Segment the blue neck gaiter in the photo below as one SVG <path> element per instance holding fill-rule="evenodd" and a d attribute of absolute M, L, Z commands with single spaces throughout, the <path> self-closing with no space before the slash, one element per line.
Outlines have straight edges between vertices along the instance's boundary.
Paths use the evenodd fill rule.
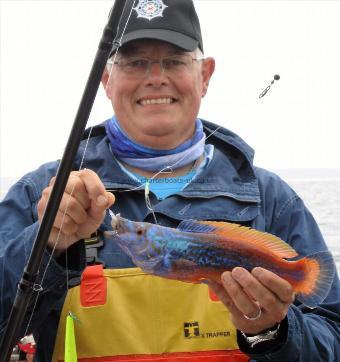
<path fill-rule="evenodd" d="M 146 147 L 135 142 L 128 137 L 121 128 L 117 120 L 114 116 L 105 123 L 106 132 L 110 142 L 111 150 L 117 159 L 131 166 L 148 171 L 155 172 L 166 169 L 166 168 L 175 169 L 182 167 L 189 164 L 199 158 L 204 153 L 205 137 L 202 123 L 200 119 L 196 119 L 196 127 L 195 132 L 192 138 L 175 148 L 170 150 L 159 150 Z"/>

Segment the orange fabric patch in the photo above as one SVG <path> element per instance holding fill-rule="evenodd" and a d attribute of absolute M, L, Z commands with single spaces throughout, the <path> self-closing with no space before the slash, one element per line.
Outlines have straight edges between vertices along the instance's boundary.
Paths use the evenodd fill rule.
<path fill-rule="evenodd" d="M 103 271 L 103 265 L 100 265 L 87 266 L 82 274 L 80 289 L 80 299 L 82 307 L 90 307 L 102 305 L 106 303 L 107 291 L 107 282 L 104 276 Z"/>
<path fill-rule="evenodd" d="M 249 361 L 249 357 L 237 350 L 232 351 L 217 351 L 201 352 L 179 353 L 169 353 L 154 355 L 136 355 L 124 356 L 108 357 L 88 358 L 84 358 L 78 359 L 78 362 L 132 362 L 136 361 L 151 362 L 185 362 L 189 361 L 194 362 L 244 362 Z"/>

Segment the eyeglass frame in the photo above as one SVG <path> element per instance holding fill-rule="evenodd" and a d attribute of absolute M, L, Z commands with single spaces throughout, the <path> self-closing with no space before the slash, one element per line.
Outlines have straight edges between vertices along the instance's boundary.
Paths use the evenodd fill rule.
<path fill-rule="evenodd" d="M 157 63 L 159 64 L 163 75 L 165 73 L 169 70 L 164 67 L 164 60 L 167 60 L 178 57 L 183 57 L 183 56 L 191 59 L 191 63 L 192 65 L 194 61 L 200 62 L 198 61 L 203 61 L 207 58 L 203 57 L 195 58 L 193 57 L 189 54 L 183 54 L 179 55 L 171 55 L 158 59 L 152 59 L 145 57 L 131 57 L 121 58 L 115 61 L 111 59 L 107 60 L 107 64 L 112 65 L 119 65 L 122 70 L 125 74 L 136 77 L 141 78 L 146 76 L 150 74 L 151 66 L 152 64 Z M 130 60 L 128 59 L 137 61 L 139 60 L 148 61 L 147 66 L 145 69 L 144 73 L 139 74 L 133 74 L 123 70 L 121 65 L 120 65 L 120 61 L 125 60 Z"/>

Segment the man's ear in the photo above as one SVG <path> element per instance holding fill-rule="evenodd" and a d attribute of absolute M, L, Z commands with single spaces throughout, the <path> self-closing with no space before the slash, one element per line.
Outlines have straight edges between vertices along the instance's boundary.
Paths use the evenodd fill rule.
<path fill-rule="evenodd" d="M 109 83 L 110 73 L 107 67 L 108 66 L 106 66 L 102 75 L 101 82 L 104 88 L 106 94 L 109 99 L 110 99 L 110 81 Z"/>
<path fill-rule="evenodd" d="M 215 68 L 215 59 L 211 57 L 209 57 L 203 60 L 202 68 L 201 73 L 202 71 L 202 99 L 206 94 L 208 89 L 209 83 L 211 77 L 214 72 Z"/>

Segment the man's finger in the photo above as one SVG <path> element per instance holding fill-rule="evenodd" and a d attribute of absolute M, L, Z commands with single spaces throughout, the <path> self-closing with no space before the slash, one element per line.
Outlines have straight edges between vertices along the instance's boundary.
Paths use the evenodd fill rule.
<path fill-rule="evenodd" d="M 92 200 L 96 200 L 100 195 L 104 195 L 106 191 L 104 186 L 99 177 L 95 172 L 89 169 L 85 169 L 78 172 L 78 176 L 80 177 L 83 182 L 90 199 Z"/>
<path fill-rule="evenodd" d="M 251 298 L 248 293 L 245 292 L 241 283 L 234 277 L 232 272 L 224 272 L 222 275 L 222 279 L 223 285 L 228 292 L 238 310 L 242 312 L 242 314 L 249 316 L 254 316 L 258 314 L 258 306 L 252 301 L 256 298 Z M 247 271 L 241 268 L 242 270 Z"/>
<path fill-rule="evenodd" d="M 55 182 L 56 177 L 54 176 L 50 179 L 49 186 L 53 186 Z"/>
<path fill-rule="evenodd" d="M 81 177 L 79 177 L 79 172 L 75 172 L 71 173 L 67 184 L 65 190 L 65 192 L 71 195 L 78 200 L 82 207 L 86 210 L 90 207 L 91 203 L 89 196 L 83 181 Z"/>
<path fill-rule="evenodd" d="M 102 195 L 99 195 L 96 199 L 91 201 L 91 207 L 89 211 L 89 215 L 92 219 L 96 221 L 101 222 L 105 215 L 107 209 L 114 203 L 115 199 L 114 195 L 108 192 L 104 192 L 106 193 Z"/>
<path fill-rule="evenodd" d="M 87 169 L 83 169 L 85 170 L 79 171 L 79 176 L 82 180 L 86 189 L 88 197 L 91 201 L 91 205 L 89 210 L 89 214 L 91 218 L 98 221 L 102 219 L 104 214 L 105 209 L 107 209 L 114 201 L 114 196 L 106 192 L 105 188 L 98 175 L 94 171 Z"/>
<path fill-rule="evenodd" d="M 272 272 L 268 270 L 258 267 L 257 267 L 252 270 L 252 275 L 254 275 L 264 286 L 272 291 L 283 303 L 287 303 L 291 304 L 294 301 L 295 295 L 293 291 L 293 288 L 290 283 L 280 277 Z"/>
<path fill-rule="evenodd" d="M 66 215 L 72 219 L 76 224 L 81 224 L 85 222 L 86 222 L 87 216 L 86 210 L 84 209 L 82 204 L 79 202 L 80 201 L 73 196 L 75 195 L 64 194 L 64 195 L 59 206 L 59 212 Z"/>
<path fill-rule="evenodd" d="M 239 312 L 236 307 L 232 300 L 232 299 L 228 294 L 224 287 L 216 282 L 212 280 L 207 280 L 206 283 L 211 290 L 219 299 L 223 304 L 227 307 L 231 314 L 239 313 Z"/>
<path fill-rule="evenodd" d="M 285 303 L 268 287 L 264 286 L 261 282 L 245 269 L 237 267 L 233 269 L 232 274 L 233 276 L 242 287 L 244 290 L 253 300 L 257 301 L 263 310 L 268 312 L 274 320 L 278 322 L 282 320 L 285 316 L 289 305 Z M 250 316 L 249 314 L 245 313 L 246 315 Z"/>

